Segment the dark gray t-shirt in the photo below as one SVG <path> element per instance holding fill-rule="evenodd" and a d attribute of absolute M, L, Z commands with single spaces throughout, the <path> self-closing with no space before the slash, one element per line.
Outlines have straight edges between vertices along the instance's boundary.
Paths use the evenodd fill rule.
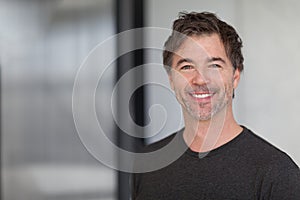
<path fill-rule="evenodd" d="M 203 158 L 199 158 L 199 154 L 188 149 L 179 159 L 167 166 L 159 170 L 145 173 L 133 174 L 132 178 L 132 200 L 172 200 L 176 199 L 185 200 L 235 200 L 252 200 L 256 199 L 263 200 L 300 200 L 300 174 L 299 167 L 293 162 L 289 156 L 264 140 L 256 135 L 245 127 L 243 132 L 229 142 L 211 152 Z M 144 151 L 153 151 L 167 144 L 174 138 L 175 134 L 183 134 L 182 130 L 162 140 L 147 147 Z"/>

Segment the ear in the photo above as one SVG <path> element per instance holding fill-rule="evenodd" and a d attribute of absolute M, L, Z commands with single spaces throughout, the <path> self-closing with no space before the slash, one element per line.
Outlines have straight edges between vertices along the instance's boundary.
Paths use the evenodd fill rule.
<path fill-rule="evenodd" d="M 174 91 L 174 87 L 173 76 L 172 70 L 171 69 L 168 73 L 168 76 L 171 89 Z"/>
<path fill-rule="evenodd" d="M 236 89 L 239 83 L 240 79 L 240 75 L 241 73 L 239 69 L 235 69 L 233 77 L 233 88 Z"/>

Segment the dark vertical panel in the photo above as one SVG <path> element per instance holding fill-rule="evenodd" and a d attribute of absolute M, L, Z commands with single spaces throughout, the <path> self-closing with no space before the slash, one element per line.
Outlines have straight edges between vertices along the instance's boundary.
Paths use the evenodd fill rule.
<path fill-rule="evenodd" d="M 117 28 L 116 27 L 117 33 L 136 28 L 144 27 L 144 4 L 143 0 L 116 0 Z M 144 64 L 144 53 L 143 49 L 139 49 L 131 52 L 129 52 L 125 55 L 121 56 L 117 59 L 117 81 L 125 73 L 129 70 L 137 66 Z M 131 109 L 131 116 L 127 116 L 118 120 L 127 120 L 126 117 L 132 117 L 137 125 L 144 126 L 144 88 L 140 86 L 135 92 L 130 102 L 129 108 L 124 109 Z M 136 152 L 143 145 L 143 140 L 134 138 L 125 133 L 117 127 L 118 145 L 119 147 L 130 151 Z M 130 173 L 118 172 L 118 200 L 128 200 L 130 197 Z M 133 46 L 143 44 L 143 36 L 142 32 L 138 32 L 129 43 Z M 139 72 L 138 74 L 136 73 L 132 80 L 132 85 L 143 80 L 143 72 Z M 122 97 L 120 96 L 118 106 L 118 111 L 122 118 L 122 111 L 127 105 L 122 105 L 123 102 L 121 101 Z M 124 45 L 124 41 L 118 41 L 117 49 L 119 49 L 121 45 Z M 119 162 L 122 162 L 122 158 L 119 158 Z M 126 44 L 129 42 L 125 40 Z"/>
<path fill-rule="evenodd" d="M 135 109 L 136 107 L 135 114 L 135 119 L 137 124 L 142 126 L 145 124 L 144 120 L 144 88 L 142 87 L 136 92 L 135 101 Z M 135 24 L 135 28 L 140 28 L 144 26 L 144 9 L 143 0 L 135 0 L 134 2 L 135 10 L 134 8 L 135 14 L 134 18 Z M 138 66 L 144 64 L 144 51 L 145 50 L 141 49 L 136 51 L 135 58 L 135 66 Z M 142 34 L 137 36 L 138 40 L 135 42 L 139 42 L 143 43 L 144 39 Z M 142 79 L 144 78 L 142 73 L 138 74 L 137 78 Z"/>

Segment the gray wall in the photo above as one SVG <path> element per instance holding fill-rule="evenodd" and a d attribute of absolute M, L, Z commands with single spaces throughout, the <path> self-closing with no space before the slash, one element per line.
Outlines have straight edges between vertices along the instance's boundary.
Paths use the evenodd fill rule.
<path fill-rule="evenodd" d="M 223 19 L 233 25 L 239 33 L 244 43 L 245 70 L 241 78 L 241 82 L 236 93 L 236 97 L 234 101 L 234 109 L 235 115 L 239 123 L 245 125 L 261 136 L 285 151 L 300 165 L 300 152 L 299 147 L 300 136 L 299 132 L 300 126 L 299 120 L 300 105 L 298 101 L 300 97 L 300 65 L 298 61 L 300 52 L 300 25 L 298 21 L 300 17 L 299 9 L 300 7 L 300 2 L 295 0 L 281 1 L 283 0 L 255 0 L 251 1 L 243 0 L 228 0 L 224 1 L 212 0 L 208 1 L 204 0 L 191 0 L 179 1 L 165 0 L 161 1 L 147 0 L 147 6 L 148 10 L 147 15 L 148 17 L 147 26 L 167 28 L 171 28 L 172 22 L 177 16 L 179 11 L 210 11 L 216 13 Z M 148 98 L 148 106 L 159 103 L 165 106 L 168 118 L 166 127 L 162 129 L 161 133 L 148 141 L 156 140 L 177 129 L 182 126 L 182 121 L 180 117 L 179 106 L 174 100 L 174 98 L 168 89 L 161 87 L 149 87 Z M 146 75 L 148 80 L 161 80 L 162 85 L 168 85 L 167 77 L 165 73 L 162 69 L 162 65 L 157 64 L 156 67 L 148 67 Z M 147 42 L 161 42 L 162 45 L 166 39 L 166 34 L 160 34 L 148 33 Z M 149 62 L 161 63 L 162 59 L 160 55 L 161 49 L 155 53 L 149 53 L 147 57 Z M 155 118 L 163 119 L 161 112 L 152 113 Z M 151 134 L 151 128 L 147 131 Z"/>

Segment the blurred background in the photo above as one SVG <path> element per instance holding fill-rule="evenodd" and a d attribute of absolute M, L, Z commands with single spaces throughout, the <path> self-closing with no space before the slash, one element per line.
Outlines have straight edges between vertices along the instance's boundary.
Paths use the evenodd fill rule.
<path fill-rule="evenodd" d="M 245 69 L 234 102 L 234 109 L 238 122 L 248 127 L 289 154 L 299 166 L 300 162 L 299 136 L 300 88 L 300 70 L 299 61 L 300 47 L 299 0 L 255 0 L 251 1 L 241 0 L 188 0 L 182 1 L 164 0 L 160 1 L 154 0 L 0 0 L 0 49 L 1 95 L 1 200 L 104 200 L 129 199 L 130 191 L 129 174 L 117 171 L 106 166 L 91 155 L 77 133 L 72 112 L 72 94 L 74 81 L 78 70 L 93 48 L 120 32 L 140 27 L 157 27 L 170 29 L 173 21 L 178 15 L 178 11 L 209 11 L 214 12 L 237 29 L 244 43 Z M 161 50 L 167 35 L 143 31 L 124 41 L 118 40 L 106 49 L 104 53 L 106 57 L 116 57 L 100 81 L 101 87 L 96 94 L 96 112 L 109 139 L 120 147 L 134 151 L 143 145 L 160 139 L 183 126 L 180 109 L 173 95 L 168 89 L 168 80 L 162 66 Z M 123 123 L 127 122 L 130 116 L 139 125 L 143 126 L 149 123 L 148 109 L 153 105 L 161 104 L 167 112 L 167 116 L 158 111 L 151 113 L 151 117 L 157 119 L 140 135 L 147 136 L 152 135 L 157 123 L 162 120 L 166 120 L 166 124 L 157 135 L 143 139 L 136 139 L 128 136 L 116 124 L 111 114 L 112 110 L 110 106 L 111 93 L 117 81 L 127 72 L 137 66 L 153 62 L 153 67 L 146 67 L 134 74 L 120 90 L 116 104 L 112 105 Z M 161 43 L 161 49 L 143 49 L 130 52 L 125 55 L 118 56 L 124 45 L 136 45 L 141 44 Z M 123 103 L 122 95 L 135 89 L 135 85 L 142 81 L 159 81 L 162 86 L 149 85 L 139 88 L 134 93 L 129 105 Z M 105 152 L 110 158 L 122 161 L 115 152 Z M 107 67 L 98 62 L 96 65 L 103 69 Z M 87 115 L 85 124 L 90 123 Z"/>

